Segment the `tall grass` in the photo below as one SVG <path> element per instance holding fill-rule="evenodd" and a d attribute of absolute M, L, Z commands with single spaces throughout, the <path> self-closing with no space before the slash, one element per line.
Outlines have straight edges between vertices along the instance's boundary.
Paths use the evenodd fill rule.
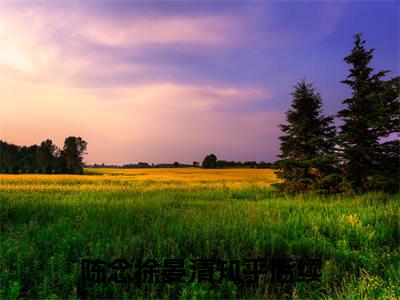
<path fill-rule="evenodd" d="M 202 299 L 217 298 L 268 297 L 281 298 L 287 293 L 294 298 L 399 298 L 399 195 L 390 196 L 382 193 L 372 193 L 355 196 L 324 196 L 313 194 L 292 197 L 276 194 L 269 185 L 277 180 L 271 170 L 242 169 L 208 170 L 185 169 L 86 170 L 90 175 L 83 176 L 63 175 L 0 175 L 1 266 L 0 285 L 0 298 L 28 297 L 33 298 L 150 298 L 191 298 Z M 135 287 L 117 284 L 95 284 L 83 290 L 78 284 L 80 273 L 79 259 L 87 257 L 109 260 L 120 257 L 133 261 L 138 258 L 156 258 L 160 263 L 165 258 L 183 257 L 190 258 L 215 256 L 222 259 L 232 258 L 241 260 L 256 257 L 320 256 L 323 261 L 321 282 L 298 283 L 289 292 L 267 281 L 260 283 L 257 288 L 239 288 L 230 281 L 211 286 L 203 283 Z"/>

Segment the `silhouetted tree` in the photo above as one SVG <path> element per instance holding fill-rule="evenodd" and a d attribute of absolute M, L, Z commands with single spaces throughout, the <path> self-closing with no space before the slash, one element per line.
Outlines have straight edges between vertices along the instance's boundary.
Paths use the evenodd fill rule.
<path fill-rule="evenodd" d="M 56 155 L 55 172 L 61 174 L 69 173 L 68 172 L 67 160 L 65 151 L 62 149 L 58 149 Z"/>
<path fill-rule="evenodd" d="M 259 168 L 272 168 L 272 163 L 262 161 L 256 166 Z"/>
<path fill-rule="evenodd" d="M 36 173 L 38 170 L 38 166 L 36 157 L 37 153 L 39 147 L 37 145 L 33 145 L 28 147 L 24 146 L 20 148 L 20 164 L 19 162 L 21 174 L 22 173 Z"/>
<path fill-rule="evenodd" d="M 180 166 L 179 162 L 174 161 L 176 162 L 173 163 L 173 167 L 179 167 Z"/>
<path fill-rule="evenodd" d="M 56 164 L 56 160 L 55 156 L 57 149 L 57 147 L 49 138 L 41 143 L 37 150 L 36 158 L 37 160 L 37 164 L 41 173 L 46 173 L 48 174 L 52 173 L 54 169 Z"/>
<path fill-rule="evenodd" d="M 252 168 L 256 168 L 254 167 L 258 164 L 257 163 L 256 161 L 248 161 L 244 162 L 244 165 L 249 167 Z"/>
<path fill-rule="evenodd" d="M 336 160 L 334 155 L 335 147 L 335 128 L 332 123 L 333 121 L 333 116 L 324 116 L 322 112 L 322 104 L 320 94 L 316 93 L 313 85 L 303 80 L 296 85 L 293 94 L 292 92 L 293 99 L 291 107 L 286 113 L 287 124 L 280 125 L 281 130 L 286 134 L 278 138 L 281 140 L 280 149 L 282 153 L 278 156 L 282 159 L 278 162 L 277 176 L 284 179 L 283 187 L 294 191 L 312 189 L 317 187 L 318 181 L 327 176 L 334 171 Z"/>
<path fill-rule="evenodd" d="M 396 77 L 386 81 L 382 81 L 380 87 L 376 96 L 378 97 L 378 107 L 376 108 L 379 112 L 379 125 L 378 127 L 380 131 L 379 144 L 377 149 L 376 166 L 374 166 L 370 184 L 368 188 L 378 190 L 384 190 L 390 192 L 396 192 L 400 191 L 400 143 L 399 139 L 393 139 L 395 135 L 400 133 L 400 77 Z"/>
<path fill-rule="evenodd" d="M 2 172 L 5 173 L 19 173 L 19 147 L 16 145 L 1 141 L 0 153 L 0 157 Z"/>
<path fill-rule="evenodd" d="M 205 157 L 202 163 L 202 167 L 205 168 L 216 168 L 217 166 L 217 159 L 216 155 L 212 154 L 210 154 Z"/>
<path fill-rule="evenodd" d="M 193 161 L 192 166 L 195 167 L 199 167 L 199 162 L 195 161 Z"/>
<path fill-rule="evenodd" d="M 398 177 L 398 155 L 393 155 L 398 147 L 398 141 L 380 143 L 381 138 L 389 136 L 393 132 L 399 131 L 399 77 L 386 82 L 380 79 L 390 71 L 381 71 L 374 74 L 370 64 L 375 49 L 365 49 L 361 34 L 355 34 L 354 39 L 354 46 L 350 55 L 345 57 L 344 61 L 351 65 L 347 79 L 342 81 L 352 89 L 352 96 L 342 102 L 348 107 L 338 113 L 343 122 L 341 127 L 340 138 L 345 173 L 355 189 L 365 190 L 371 187 L 371 182 L 375 175 L 379 177 L 385 175 L 394 178 Z"/>
<path fill-rule="evenodd" d="M 83 174 L 83 157 L 87 144 L 81 137 L 70 137 L 65 140 L 64 149 L 60 149 L 49 139 L 42 142 L 39 146 L 35 145 L 22 147 L 0 140 L 0 173 L 34 173 L 38 172 L 43 173 L 70 173 Z"/>
<path fill-rule="evenodd" d="M 217 168 L 224 168 L 228 166 L 228 162 L 224 160 L 217 160 L 216 165 Z"/>
<path fill-rule="evenodd" d="M 87 142 L 80 137 L 71 136 L 66 138 L 64 143 L 63 154 L 61 155 L 65 155 L 66 168 L 68 173 L 77 174 L 83 174 L 83 155 L 87 153 L 85 153 L 87 145 Z"/>
<path fill-rule="evenodd" d="M 140 162 L 136 165 L 140 168 L 149 168 L 150 167 L 149 163 L 145 162 Z"/>

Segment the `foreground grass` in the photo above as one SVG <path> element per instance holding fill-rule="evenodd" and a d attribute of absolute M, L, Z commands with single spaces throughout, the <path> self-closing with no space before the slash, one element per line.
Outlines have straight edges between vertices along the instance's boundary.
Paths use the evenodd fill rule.
<path fill-rule="evenodd" d="M 400 236 L 399 211 L 399 195 L 371 194 L 356 196 L 321 196 L 313 194 L 291 197 L 275 194 L 270 185 L 276 180 L 271 170 L 236 169 L 218 170 L 186 169 L 87 170 L 88 176 L 58 175 L 0 175 L 0 220 L 1 224 L 0 283 L 0 298 L 15 298 L 19 297 L 44 298 L 116 297 L 121 298 L 186 298 L 283 297 L 285 293 L 295 298 L 399 298 L 399 261 L 398 248 Z M 85 257 L 109 260 L 120 257 L 132 260 L 139 258 L 155 258 L 160 262 L 165 258 L 184 257 L 188 259 L 196 257 L 212 257 L 241 259 L 259 257 L 321 256 L 323 261 L 321 282 L 298 283 L 289 292 L 265 279 L 255 288 L 239 288 L 230 281 L 212 287 L 205 284 L 150 285 L 140 288 L 115 284 L 91 286 L 83 291 L 77 284 L 80 274 L 80 266 L 74 262 Z"/>

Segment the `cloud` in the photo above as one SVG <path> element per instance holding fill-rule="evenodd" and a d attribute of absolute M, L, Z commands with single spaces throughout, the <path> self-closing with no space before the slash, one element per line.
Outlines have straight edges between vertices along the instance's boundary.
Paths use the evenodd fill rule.
<path fill-rule="evenodd" d="M 277 111 L 253 110 L 276 97 L 274 88 L 243 82 L 236 84 L 230 82 L 229 70 L 238 70 L 237 77 L 241 77 L 241 63 L 235 53 L 251 56 L 253 49 L 274 49 L 303 43 L 298 33 L 313 27 L 315 23 L 293 31 L 294 24 L 281 26 L 277 23 L 274 8 L 262 3 L 254 3 L 249 7 L 226 10 L 203 9 L 200 13 L 165 12 L 155 9 L 129 10 L 122 19 L 118 14 L 99 9 L 81 2 L 56 2 L 24 3 L 1 2 L 0 37 L 0 88 L 3 92 L 0 96 L 0 134 L 2 138 L 20 144 L 38 143 L 47 137 L 53 137 L 59 146 L 67 135 L 82 135 L 89 143 L 89 162 L 121 163 L 142 160 L 153 161 L 200 160 L 207 151 L 224 154 L 224 159 L 246 160 L 272 157 L 276 151 L 277 125 L 282 117 Z M 331 18 L 317 36 L 318 40 L 329 34 L 335 26 L 336 18 Z M 223 76 L 218 79 L 212 76 L 220 71 Z"/>
<path fill-rule="evenodd" d="M 175 159 L 186 161 L 200 158 L 204 149 L 208 149 L 222 152 L 230 149 L 232 157 L 236 157 L 233 151 L 237 151 L 250 159 L 250 153 L 254 149 L 248 145 L 256 142 L 264 132 L 265 127 L 275 128 L 278 114 L 273 112 L 255 113 L 241 113 L 226 110 L 227 106 L 231 109 L 259 101 L 264 101 L 270 97 L 268 92 L 262 89 L 207 86 L 181 85 L 173 83 L 163 83 L 135 86 L 118 90 L 108 90 L 104 93 L 96 94 L 94 90 L 71 87 L 26 83 L 22 84 L 2 78 L 0 82 L 0 86 L 3 92 L 0 102 L 2 109 L 0 129 L 2 138 L 20 144 L 38 143 L 47 137 L 53 137 L 58 144 L 62 145 L 64 136 L 79 135 L 89 141 L 90 148 L 88 162 L 123 162 L 140 160 L 157 161 L 169 161 Z M 222 113 L 221 108 L 226 108 Z"/>
<path fill-rule="evenodd" d="M 82 35 L 92 42 L 98 44 L 117 47 L 141 47 L 148 44 L 159 45 L 182 44 L 182 43 L 195 45 L 199 44 L 204 45 L 220 45 L 231 43 L 234 31 L 239 29 L 238 25 L 232 17 L 224 16 L 207 16 L 187 17 L 183 16 L 165 17 L 161 17 L 154 16 L 153 18 L 134 16 L 126 20 L 112 23 L 99 20 L 94 20 L 88 24 L 83 25 Z"/>
<path fill-rule="evenodd" d="M 130 54 L 146 52 L 147 47 L 178 46 L 188 48 L 221 46 L 232 43 L 237 43 L 241 23 L 232 16 L 223 15 L 211 16 L 204 16 L 132 15 L 128 18 L 105 18 L 101 15 L 93 14 L 84 6 L 67 6 L 65 10 L 43 5 L 13 5 L 9 3 L 1 3 L 2 15 L 0 23 L 0 67 L 9 74 L 20 73 L 27 78 L 51 81 L 64 80 L 79 84 L 78 78 L 84 79 L 91 76 L 108 76 L 117 75 L 128 71 L 139 73 L 152 68 L 147 64 L 125 60 L 118 50 L 124 50 Z"/>
<path fill-rule="evenodd" d="M 118 14 L 111 10 L 109 3 L 92 4 L 72 1 L 55 3 L 47 2 L 32 3 L 15 2 L 0 2 L 2 14 L 0 21 L 0 71 L 7 76 L 16 80 L 28 80 L 38 82 L 52 82 L 80 86 L 129 85 L 139 80 L 158 81 L 181 80 L 189 75 L 195 78 L 197 68 L 189 60 L 198 60 L 212 63 L 214 57 L 226 57 L 231 52 L 240 48 L 243 53 L 257 49 L 271 49 L 304 43 L 308 40 L 319 39 L 331 33 L 340 14 L 340 9 L 322 9 L 312 6 L 310 16 L 305 24 L 296 12 L 289 13 L 270 4 L 256 3 L 249 5 L 238 5 L 236 9 L 225 10 L 209 8 L 198 13 L 188 12 L 164 13 L 169 10 L 144 9 L 135 3 L 127 3 L 128 9 L 119 8 Z M 283 23 L 276 16 L 293 19 L 296 21 Z M 190 55 L 185 61 L 179 61 L 179 54 Z M 316 21 L 320 24 L 320 18 L 324 19 L 323 26 L 315 26 Z M 210 71 L 208 81 L 212 80 Z"/>
<path fill-rule="evenodd" d="M 241 106 L 256 102 L 265 101 L 270 98 L 273 94 L 265 89 L 248 87 L 213 86 L 201 85 L 189 85 L 164 82 L 166 83 L 155 83 L 144 85 L 133 85 L 129 87 L 111 91 L 108 97 L 112 96 L 115 102 L 129 104 L 134 103 L 139 105 L 142 103 L 160 108 L 173 109 L 187 109 L 195 111 L 214 111 L 224 109 L 234 109 Z M 123 98 L 119 100 L 113 97 L 114 92 Z"/>

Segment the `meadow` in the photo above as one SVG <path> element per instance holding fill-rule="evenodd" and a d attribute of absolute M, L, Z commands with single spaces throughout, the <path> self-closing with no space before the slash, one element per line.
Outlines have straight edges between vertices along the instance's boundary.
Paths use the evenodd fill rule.
<path fill-rule="evenodd" d="M 278 181 L 271 169 L 235 169 L 207 170 L 196 168 L 177 168 L 173 169 L 85 169 L 85 175 L 0 175 L 0 221 L 1 225 L 0 282 L 0 299 L 33 298 L 170 298 L 193 299 L 228 298 L 369 298 L 396 299 L 400 298 L 399 275 L 400 204 L 399 196 L 380 193 L 370 193 L 359 195 L 320 195 L 313 193 L 294 196 L 278 194 L 271 185 Z M 256 257 L 292 257 L 317 256 L 322 258 L 321 280 L 295 283 L 290 289 L 265 277 L 253 286 L 239 286 L 230 280 L 213 284 L 205 283 L 146 284 L 139 288 L 134 285 L 111 283 L 78 284 L 81 274 L 79 259 L 86 258 L 110 260 L 121 257 L 133 262 L 136 258 L 154 258 L 161 262 L 165 258 L 184 257 L 187 262 L 192 258 L 205 257 L 231 258 L 240 260 Z"/>

